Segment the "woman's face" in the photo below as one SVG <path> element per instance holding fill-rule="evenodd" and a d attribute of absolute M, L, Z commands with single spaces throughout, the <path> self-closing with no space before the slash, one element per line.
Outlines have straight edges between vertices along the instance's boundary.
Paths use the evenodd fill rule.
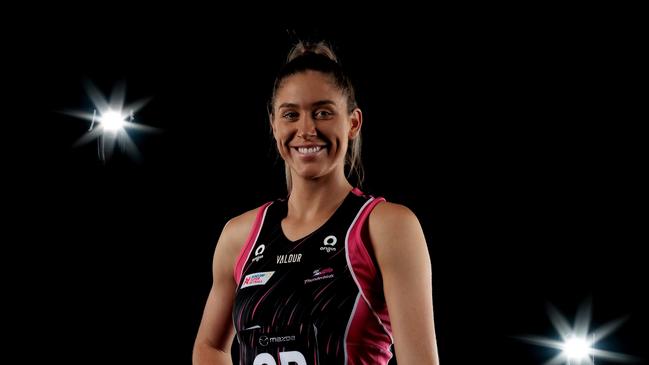
<path fill-rule="evenodd" d="M 307 71 L 292 75 L 284 79 L 276 93 L 272 125 L 273 134 L 280 154 L 286 163 L 290 166 L 292 173 L 307 179 L 315 179 L 329 174 L 338 169 L 344 173 L 344 161 L 349 139 L 355 138 L 360 130 L 362 119 L 361 111 L 357 108 L 350 114 L 347 109 L 347 98 L 328 75 L 315 71 Z"/>

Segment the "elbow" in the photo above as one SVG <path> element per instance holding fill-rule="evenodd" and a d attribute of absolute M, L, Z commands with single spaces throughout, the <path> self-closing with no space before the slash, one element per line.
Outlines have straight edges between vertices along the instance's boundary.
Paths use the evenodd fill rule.
<path fill-rule="evenodd" d="M 396 359 L 398 364 L 416 364 L 439 365 L 439 359 L 436 341 L 435 340 L 423 342 L 419 342 L 415 339 L 411 339 L 407 342 L 402 341 L 398 343 L 395 342 Z"/>
<path fill-rule="evenodd" d="M 427 353 L 413 354 L 413 356 L 399 356 L 399 353 L 397 351 L 397 363 L 402 364 L 400 363 L 407 364 L 418 364 L 435 365 L 439 365 L 439 359 L 436 353 L 434 352 Z"/>
<path fill-rule="evenodd" d="M 201 342 L 196 342 L 194 345 L 192 355 L 192 365 L 232 365 L 232 360 L 230 352 L 223 349 L 217 348 L 207 343 Z"/>

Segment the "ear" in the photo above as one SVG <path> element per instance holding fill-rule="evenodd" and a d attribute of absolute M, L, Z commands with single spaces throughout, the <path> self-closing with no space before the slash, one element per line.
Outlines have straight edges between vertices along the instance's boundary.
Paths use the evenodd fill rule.
<path fill-rule="evenodd" d="M 359 108 L 355 108 L 352 112 L 350 118 L 351 127 L 349 133 L 349 139 L 352 140 L 358 136 L 361 130 L 362 122 L 363 118 L 362 117 L 362 112 Z"/>

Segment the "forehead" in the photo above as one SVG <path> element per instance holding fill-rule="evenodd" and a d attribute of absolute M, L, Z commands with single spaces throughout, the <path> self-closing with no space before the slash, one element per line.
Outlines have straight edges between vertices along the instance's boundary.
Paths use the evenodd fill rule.
<path fill-rule="evenodd" d="M 337 105 L 345 101 L 344 95 L 340 89 L 334 82 L 331 76 L 317 71 L 310 71 L 302 72 L 287 77 L 283 80 L 276 94 L 276 105 L 280 105 L 283 103 L 289 103 L 301 105 L 308 105 L 325 99 L 333 100 Z"/>

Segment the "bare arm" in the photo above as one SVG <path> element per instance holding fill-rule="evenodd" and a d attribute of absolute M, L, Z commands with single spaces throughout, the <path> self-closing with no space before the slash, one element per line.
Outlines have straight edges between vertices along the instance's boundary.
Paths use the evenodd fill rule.
<path fill-rule="evenodd" d="M 435 365 L 439 364 L 434 326 L 432 298 L 432 280 L 431 267 L 425 238 L 420 225 L 414 213 L 404 206 L 388 203 L 379 203 L 370 215 L 369 232 L 383 279 L 385 296 L 391 321 L 397 360 L 398 364 L 426 364 Z"/>
<path fill-rule="evenodd" d="M 213 260 L 213 283 L 205 307 L 193 350 L 193 365 L 232 365 L 231 348 L 234 337 L 234 328 L 231 316 L 236 288 L 237 284 L 234 279 L 233 267 L 237 256 L 245 241 L 257 211 L 253 210 L 230 220 L 225 226 L 217 243 Z"/>

